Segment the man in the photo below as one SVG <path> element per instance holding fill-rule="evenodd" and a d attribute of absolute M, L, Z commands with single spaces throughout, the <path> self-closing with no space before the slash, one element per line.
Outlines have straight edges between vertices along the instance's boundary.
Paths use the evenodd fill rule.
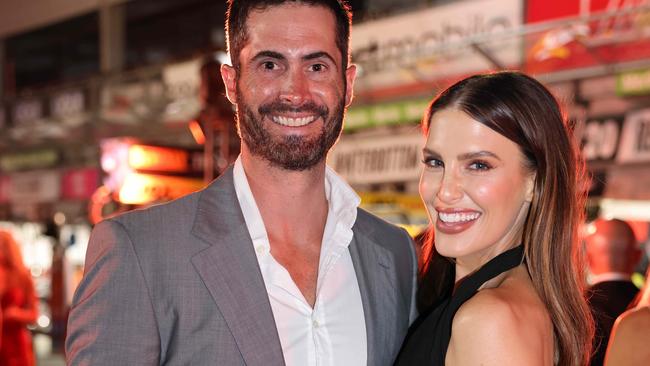
<path fill-rule="evenodd" d="M 70 318 L 67 345 L 69 363 L 73 365 L 317 365 L 392 365 L 414 315 L 416 259 L 408 234 L 358 209 L 359 197 L 325 165 L 326 154 L 340 134 L 344 111 L 351 101 L 356 66 L 350 64 L 348 47 L 350 16 L 348 9 L 337 0 L 230 0 L 226 30 L 232 66 L 221 66 L 228 98 L 236 105 L 242 152 L 236 163 L 206 189 L 171 203 L 131 213 L 97 224 L 89 244 L 84 279 L 76 294 Z"/>
<path fill-rule="evenodd" d="M 638 288 L 631 282 L 630 278 L 641 255 L 633 230 L 626 222 L 619 220 L 605 220 L 599 219 L 590 224 L 590 229 L 585 241 L 588 265 L 592 276 L 592 285 L 587 291 L 587 295 L 596 326 L 596 332 L 594 342 L 594 354 L 590 365 L 603 365 L 605 353 L 613 325 L 617 317 L 624 312 L 638 292 Z"/>

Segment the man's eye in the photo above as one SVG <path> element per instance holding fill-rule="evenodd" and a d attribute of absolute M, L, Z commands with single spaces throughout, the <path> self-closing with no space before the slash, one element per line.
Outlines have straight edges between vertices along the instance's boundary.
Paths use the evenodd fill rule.
<path fill-rule="evenodd" d="M 324 71 L 326 67 L 325 65 L 321 64 L 315 64 L 310 66 L 311 71 L 318 72 Z"/>
<path fill-rule="evenodd" d="M 267 70 L 272 70 L 276 68 L 276 64 L 274 62 L 268 61 L 263 63 L 263 68 Z"/>

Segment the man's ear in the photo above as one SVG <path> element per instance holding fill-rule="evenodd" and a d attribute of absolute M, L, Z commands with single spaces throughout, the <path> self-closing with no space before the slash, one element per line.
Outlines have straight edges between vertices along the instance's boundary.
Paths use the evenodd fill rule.
<path fill-rule="evenodd" d="M 353 99 L 353 95 L 354 83 L 356 76 L 357 67 L 353 64 L 350 64 L 345 72 L 346 81 L 345 102 L 346 107 L 350 105 Z"/>
<path fill-rule="evenodd" d="M 237 71 L 232 65 L 222 64 L 220 70 L 221 74 L 225 87 L 226 95 L 228 99 L 232 104 L 236 104 L 237 100 L 236 88 L 237 76 Z"/>

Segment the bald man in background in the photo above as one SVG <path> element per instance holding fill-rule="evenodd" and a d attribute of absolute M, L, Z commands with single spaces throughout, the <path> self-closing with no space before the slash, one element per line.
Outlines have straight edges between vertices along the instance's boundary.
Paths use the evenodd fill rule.
<path fill-rule="evenodd" d="M 629 224 L 621 220 L 605 220 L 599 219 L 590 224 L 590 228 L 585 240 L 587 259 L 592 278 L 592 285 L 587 291 L 587 296 L 596 325 L 596 333 L 594 341 L 594 354 L 591 362 L 592 366 L 602 366 L 612 327 L 617 317 L 624 312 L 630 303 L 638 293 L 638 289 L 631 281 L 631 276 L 640 258 L 641 254 L 633 231 Z"/>

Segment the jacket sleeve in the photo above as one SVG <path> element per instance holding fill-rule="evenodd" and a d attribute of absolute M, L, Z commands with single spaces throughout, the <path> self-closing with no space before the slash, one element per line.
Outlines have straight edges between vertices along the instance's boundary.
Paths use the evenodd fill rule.
<path fill-rule="evenodd" d="M 88 247 L 83 278 L 75 293 L 69 317 L 66 345 L 67 365 L 158 365 L 160 357 L 160 339 L 149 289 L 145 280 L 136 252 L 127 232 L 122 224 L 113 220 L 107 220 L 98 224 L 93 230 Z"/>

